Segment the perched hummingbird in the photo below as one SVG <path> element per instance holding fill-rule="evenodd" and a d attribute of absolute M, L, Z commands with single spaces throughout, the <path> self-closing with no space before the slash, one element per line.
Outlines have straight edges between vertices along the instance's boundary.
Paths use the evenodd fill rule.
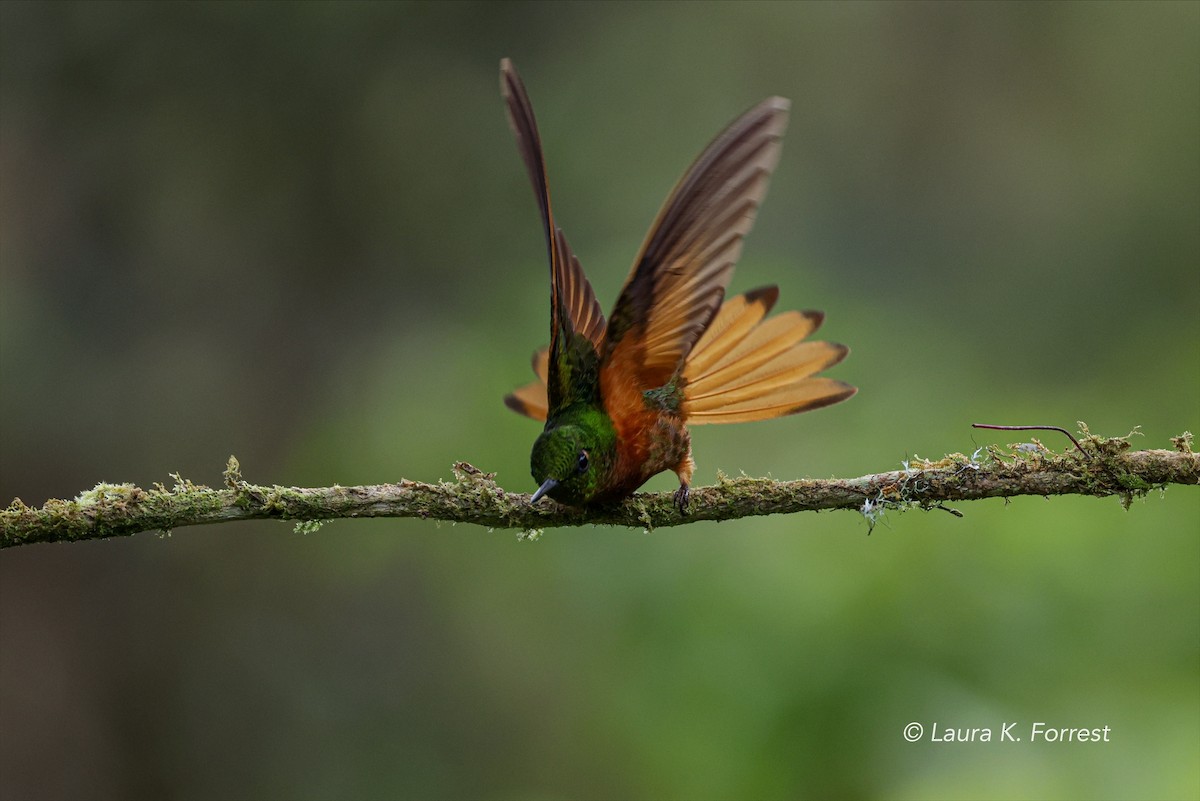
<path fill-rule="evenodd" d="M 539 134 L 526 88 L 510 60 L 501 61 L 501 87 L 509 121 L 534 188 L 549 250 L 551 281 L 551 345 L 533 355 L 538 380 L 504 397 L 507 407 L 546 424 L 531 451 L 531 473 L 538 484 L 533 503 L 545 495 L 573 507 L 627 497 L 652 476 L 670 468 L 680 479 L 675 504 L 684 513 L 694 467 L 687 425 L 767 419 L 823 407 L 852 397 L 857 388 L 816 374 L 844 359 L 849 349 L 841 344 L 802 341 L 824 321 L 821 311 L 786 312 L 762 322 L 778 298 L 778 287 L 768 285 L 725 301 L 725 290 L 780 153 L 790 103 L 772 96 L 740 116 L 708 145 L 674 188 L 654 222 L 607 323 L 581 266 L 553 218 Z"/>

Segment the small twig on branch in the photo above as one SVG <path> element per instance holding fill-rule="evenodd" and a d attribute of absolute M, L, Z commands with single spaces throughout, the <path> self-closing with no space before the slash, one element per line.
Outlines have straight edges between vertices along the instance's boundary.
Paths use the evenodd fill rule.
<path fill-rule="evenodd" d="M 51 500 L 38 509 L 16 500 L 0 514 L 0 547 L 118 537 L 145 531 L 166 531 L 183 526 L 267 518 L 301 521 L 297 530 L 310 531 L 329 519 L 361 517 L 410 517 L 514 529 L 534 537 L 545 527 L 603 524 L 652 529 L 703 520 L 730 520 L 742 517 L 828 509 L 855 509 L 873 524 L 884 511 L 909 508 L 940 509 L 962 516 L 945 503 L 996 497 L 1064 495 L 1119 496 L 1127 507 L 1132 498 L 1171 484 L 1200 485 L 1200 457 L 1191 451 L 1191 433 L 1171 439 L 1176 449 L 1130 451 L 1128 438 L 1104 439 L 1090 435 L 1082 424 L 1079 452 L 1054 453 L 1039 444 L 1032 451 L 1025 445 L 1006 453 L 995 447 L 980 448 L 970 457 L 955 453 L 936 461 L 916 459 L 903 462 L 903 469 L 849 479 L 781 481 L 749 478 L 721 478 L 716 486 L 693 489 L 686 517 L 673 506 L 673 493 L 639 494 L 620 503 L 577 510 L 547 502 L 531 506 L 528 495 L 505 492 L 489 475 L 465 463 L 455 464 L 456 481 L 432 484 L 410 481 L 372 486 L 309 488 L 253 485 L 243 480 L 236 459 L 230 457 L 223 488 L 211 489 L 174 476 L 175 486 L 143 489 L 130 484 L 101 484 L 72 500 Z"/>
<path fill-rule="evenodd" d="M 1003 425 L 983 424 L 973 423 L 972 428 L 1009 431 L 1041 430 L 1058 431 L 1068 437 L 1082 455 L 1087 458 L 1091 458 L 1089 454 L 1083 448 L 1075 437 L 1068 431 L 1064 428 L 1056 426 L 1036 425 Z"/>

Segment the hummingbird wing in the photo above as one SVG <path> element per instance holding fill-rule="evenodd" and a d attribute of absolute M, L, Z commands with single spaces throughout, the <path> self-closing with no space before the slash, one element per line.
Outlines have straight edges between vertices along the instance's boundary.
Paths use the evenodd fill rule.
<path fill-rule="evenodd" d="M 585 380 L 586 365 L 597 358 L 606 330 L 604 316 L 579 262 L 570 249 L 563 233 L 554 223 L 540 139 L 531 103 L 521 79 L 510 59 L 501 61 L 500 83 L 508 119 L 533 186 L 544 228 L 551 269 L 551 342 L 547 379 L 548 409 L 558 409 L 585 388 L 579 385 Z M 521 401 L 520 390 L 505 402 L 512 408 Z M 591 352 L 579 353 L 580 347 Z"/>
<path fill-rule="evenodd" d="M 786 312 L 762 323 L 779 298 L 779 288 L 766 287 L 727 299 L 689 355 L 683 369 L 684 389 L 683 415 L 690 424 L 746 422 L 796 414 L 843 401 L 858 391 L 854 386 L 826 378 L 814 378 L 815 374 L 842 361 L 851 350 L 839 343 L 803 341 L 825 321 L 822 312 Z M 550 350 L 543 348 L 533 355 L 533 371 L 539 378 L 504 399 L 509 408 L 535 420 L 547 420 L 546 377 Z"/>
<path fill-rule="evenodd" d="M 693 163 L 667 199 L 643 245 L 610 318 L 601 361 L 601 383 L 608 408 L 638 408 L 642 391 L 664 386 L 678 374 L 686 358 L 720 306 L 734 266 L 741 252 L 743 237 L 750 231 L 758 207 L 765 195 L 769 178 L 778 160 L 790 104 L 785 98 L 771 97 L 745 113 L 718 135 Z"/>
<path fill-rule="evenodd" d="M 684 368 L 684 401 L 681 411 L 689 424 L 731 423 L 773 418 L 815 409 L 845 400 L 857 392 L 856 388 L 843 382 L 813 375 L 842 361 L 850 351 L 845 345 L 821 341 L 803 341 L 821 326 L 825 316 L 819 311 L 790 311 L 762 322 L 778 300 L 778 287 L 770 286 L 739 295 L 724 302 L 708 328 L 691 351 Z M 538 378 L 504 398 L 509 408 L 536 420 L 545 421 L 548 410 L 546 381 L 549 357 L 547 347 L 533 354 L 533 369 Z"/>
<path fill-rule="evenodd" d="M 744 422 L 777 417 L 815 409 L 847 399 L 858 391 L 853 386 L 815 374 L 842 361 L 850 351 L 846 346 L 835 343 L 803 340 L 820 326 L 825 316 L 820 311 L 788 311 L 763 322 L 778 298 L 778 289 L 772 285 L 727 300 L 688 356 L 684 369 L 682 414 L 689 424 Z"/>

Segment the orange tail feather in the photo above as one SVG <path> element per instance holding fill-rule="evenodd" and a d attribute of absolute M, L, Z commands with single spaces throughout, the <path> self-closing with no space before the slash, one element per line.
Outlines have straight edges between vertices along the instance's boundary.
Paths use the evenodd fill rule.
<path fill-rule="evenodd" d="M 839 402 L 855 394 L 855 387 L 829 378 L 814 378 L 815 374 L 842 361 L 850 349 L 837 343 L 801 341 L 819 327 L 824 318 L 820 312 L 788 312 L 761 322 L 778 297 L 777 288 L 770 287 L 727 300 L 690 356 L 684 368 L 684 416 L 690 424 L 742 422 L 784 416 Z"/>

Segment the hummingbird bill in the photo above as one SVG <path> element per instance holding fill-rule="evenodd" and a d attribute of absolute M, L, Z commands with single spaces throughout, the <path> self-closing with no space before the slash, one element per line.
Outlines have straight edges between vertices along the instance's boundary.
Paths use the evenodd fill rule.
<path fill-rule="evenodd" d="M 533 187 L 545 235 L 551 274 L 551 329 L 549 346 L 535 353 L 532 364 L 538 379 L 504 397 L 508 408 L 546 424 L 531 452 L 531 472 L 537 486 L 532 503 L 545 496 L 574 507 L 625 499 L 656 474 L 670 469 L 679 477 L 675 505 L 685 514 L 694 467 L 688 426 L 764 420 L 816 409 L 849 399 L 857 388 L 817 374 L 843 360 L 850 350 L 842 344 L 806 340 L 824 321 L 820 311 L 789 311 L 767 318 L 779 297 L 777 286 L 766 286 L 726 299 L 725 292 L 779 156 L 790 104 L 784 97 L 770 97 L 742 114 L 713 139 L 674 187 L 653 223 L 609 317 L 605 317 L 580 264 L 553 216 L 540 137 L 527 91 L 510 59 L 501 61 L 500 82 L 508 119 Z"/>

